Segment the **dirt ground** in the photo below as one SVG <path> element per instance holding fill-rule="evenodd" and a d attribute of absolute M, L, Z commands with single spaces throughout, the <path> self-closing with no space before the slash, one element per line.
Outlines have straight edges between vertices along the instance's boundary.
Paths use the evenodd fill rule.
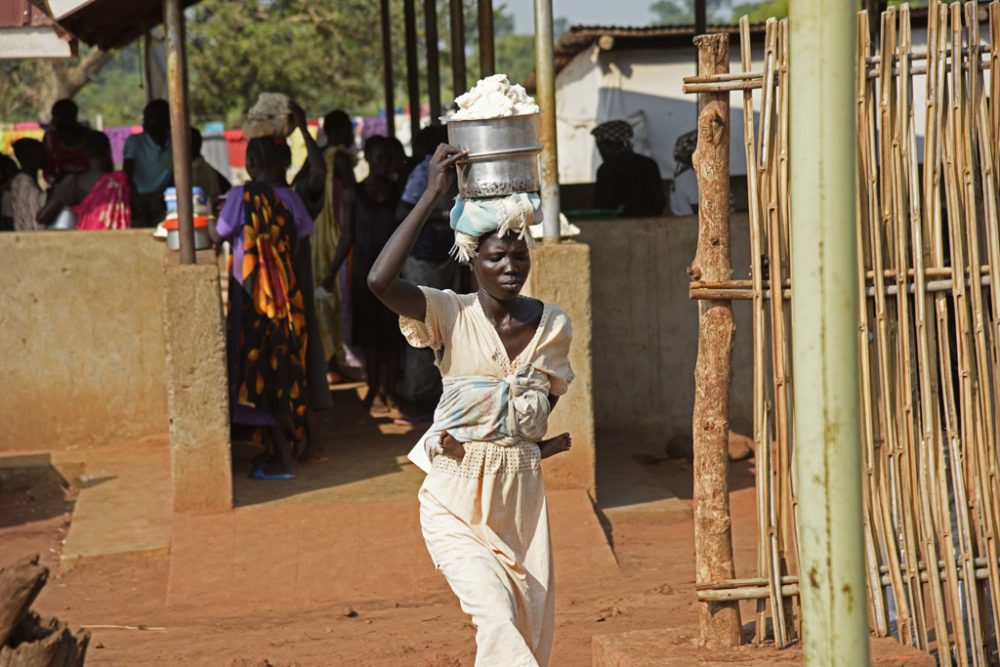
<path fill-rule="evenodd" d="M 354 599 L 307 600 L 249 604 L 213 602 L 208 594 L 204 603 L 167 606 L 170 555 L 86 561 L 66 571 L 59 568 L 59 551 L 71 518 L 72 491 L 65 492 L 49 479 L 26 485 L 9 485 L 0 492 L 0 566 L 35 552 L 54 572 L 35 606 L 41 612 L 57 616 L 75 626 L 88 626 L 93 634 L 88 665 L 209 665 L 241 667 L 280 667 L 320 665 L 450 667 L 473 665 L 474 630 L 444 585 L 422 590 L 405 581 L 386 581 Z M 797 648 L 780 652 L 765 648 L 706 654 L 694 645 L 697 619 L 693 585 L 693 539 L 690 515 L 675 513 L 618 513 L 603 522 L 618 563 L 597 576 L 572 566 L 574 553 L 557 553 L 558 591 L 556 642 L 551 663 L 555 667 L 591 666 L 591 640 L 594 635 L 660 628 L 677 629 L 669 654 L 688 657 L 678 664 L 798 664 Z M 739 577 L 749 575 L 754 556 L 752 461 L 733 464 L 731 472 L 733 526 Z M 682 499 L 690 499 L 691 464 L 680 460 L 654 461 L 646 458 L 645 470 Z M 390 549 L 367 556 L 372 568 L 390 568 L 398 554 Z M 744 612 L 745 631 L 751 632 L 749 606 Z M 337 576 L 337 562 L 330 562 L 330 577 Z"/>

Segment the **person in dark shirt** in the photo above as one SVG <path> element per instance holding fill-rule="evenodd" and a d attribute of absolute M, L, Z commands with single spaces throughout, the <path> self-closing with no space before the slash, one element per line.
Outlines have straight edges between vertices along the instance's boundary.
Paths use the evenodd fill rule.
<path fill-rule="evenodd" d="M 666 203 L 659 169 L 654 159 L 634 153 L 631 142 L 633 131 L 632 126 L 624 120 L 613 120 L 598 125 L 592 132 L 603 161 L 597 172 L 594 201 L 594 208 L 607 209 L 622 207 L 622 216 L 627 217 L 657 216 L 662 214 Z"/>

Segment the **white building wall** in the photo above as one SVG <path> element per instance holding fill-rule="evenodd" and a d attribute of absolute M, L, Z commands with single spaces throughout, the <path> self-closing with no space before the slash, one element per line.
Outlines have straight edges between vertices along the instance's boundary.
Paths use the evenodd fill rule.
<path fill-rule="evenodd" d="M 646 138 L 637 137 L 635 149 L 656 159 L 663 179 L 672 178 L 674 171 L 673 147 L 678 136 L 696 128 L 696 96 L 682 93 L 683 78 L 696 74 L 692 49 L 613 50 L 604 52 L 594 46 L 577 55 L 557 76 L 556 85 L 560 181 L 567 184 L 594 182 L 601 159 L 590 131 L 605 120 L 626 119 L 635 114 L 644 113 L 647 129 Z M 730 170 L 733 175 L 746 174 L 743 140 L 743 93 L 734 91 L 730 96 L 731 111 Z M 918 151 L 922 159 L 924 129 L 926 121 L 926 75 L 918 75 L 913 78 L 912 100 Z M 731 72 L 740 71 L 738 38 L 731 42 Z M 913 31 L 914 48 L 926 48 L 926 29 L 918 28 Z M 761 48 L 756 48 L 752 64 L 753 71 L 763 70 Z M 759 112 L 760 91 L 753 91 L 754 109 Z"/>
<path fill-rule="evenodd" d="M 558 75 L 556 81 L 558 117 L 557 130 L 559 145 L 560 179 L 563 183 L 593 182 L 601 160 L 590 131 L 602 122 L 615 119 L 627 119 L 635 114 L 645 115 L 646 137 L 636 136 L 636 151 L 651 156 L 658 162 L 663 179 L 671 178 L 674 172 L 673 148 L 677 138 L 696 127 L 696 96 L 682 93 L 683 77 L 695 75 L 695 64 L 691 49 L 601 51 L 595 46 L 578 54 Z M 733 174 L 746 174 L 743 145 L 742 94 L 734 94 L 731 99 L 731 170 Z M 738 70 L 739 64 L 736 60 L 732 66 L 733 72 Z M 755 61 L 755 69 L 761 64 Z"/>

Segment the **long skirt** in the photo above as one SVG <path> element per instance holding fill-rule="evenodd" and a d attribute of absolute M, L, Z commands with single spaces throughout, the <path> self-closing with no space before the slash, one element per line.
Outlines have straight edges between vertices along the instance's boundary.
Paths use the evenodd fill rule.
<path fill-rule="evenodd" d="M 465 444 L 466 455 L 461 462 L 447 455 L 438 455 L 419 493 L 421 526 L 432 560 L 444 576 L 477 630 L 476 667 L 546 667 L 553 640 L 555 600 L 554 576 L 546 502 L 538 445 L 526 442 L 510 446 L 479 442 Z"/>

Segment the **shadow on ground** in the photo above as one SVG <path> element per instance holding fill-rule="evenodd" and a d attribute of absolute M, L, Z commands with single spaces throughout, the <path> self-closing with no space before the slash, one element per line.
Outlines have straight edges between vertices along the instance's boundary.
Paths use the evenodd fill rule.
<path fill-rule="evenodd" d="M 0 528 L 8 527 L 40 521 L 64 514 L 72 510 L 73 503 L 70 499 L 71 483 L 52 465 L 50 456 L 46 453 L 18 456 L 0 457 Z"/>
<path fill-rule="evenodd" d="M 630 439 L 609 431 L 599 431 L 597 437 L 597 499 L 599 507 L 606 509 L 651 505 L 672 499 L 687 501 L 692 500 L 693 482 L 692 463 L 685 458 L 669 457 L 663 443 L 651 443 Z M 754 487 L 753 464 L 752 460 L 730 463 L 729 487 L 731 492 Z"/>
<path fill-rule="evenodd" d="M 333 394 L 333 408 L 319 415 L 318 440 L 327 459 L 299 467 L 295 480 L 284 481 L 262 481 L 249 479 L 252 458 L 261 453 L 261 449 L 247 442 L 235 442 L 233 447 L 234 469 L 234 502 L 237 507 L 276 502 L 350 502 L 377 499 L 382 500 L 415 496 L 423 477 L 422 473 L 406 459 L 406 455 L 424 429 L 395 424 L 391 414 L 377 408 L 369 413 L 362 404 L 358 385 L 344 385 L 336 388 Z"/>

